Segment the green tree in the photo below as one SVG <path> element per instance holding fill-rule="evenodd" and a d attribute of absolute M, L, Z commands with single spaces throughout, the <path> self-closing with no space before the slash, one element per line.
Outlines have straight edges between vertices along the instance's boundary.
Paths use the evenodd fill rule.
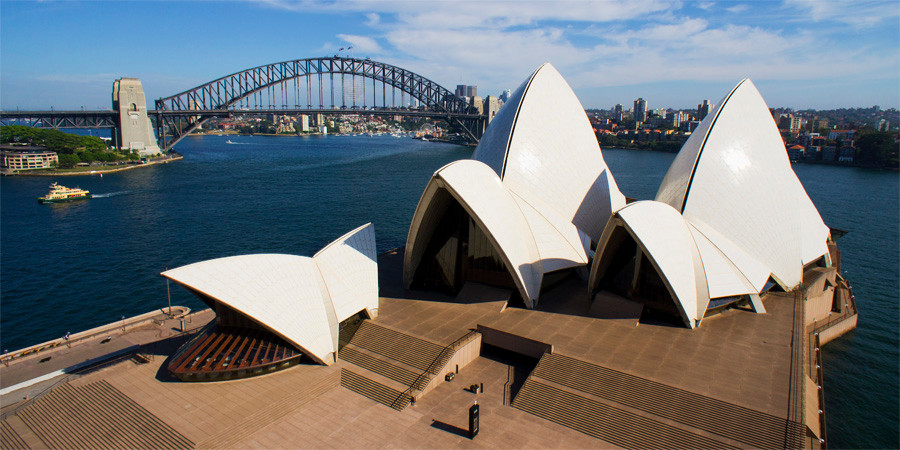
<path fill-rule="evenodd" d="M 58 154 L 59 166 L 61 168 L 71 168 L 78 164 L 81 160 L 77 155 L 71 154 Z"/>
<path fill-rule="evenodd" d="M 868 132 L 866 133 L 860 133 L 856 141 L 856 151 L 854 157 L 854 162 L 859 165 L 874 167 L 894 169 L 900 168 L 900 157 L 897 156 L 900 151 L 900 144 L 897 143 L 897 136 L 889 132 Z"/>

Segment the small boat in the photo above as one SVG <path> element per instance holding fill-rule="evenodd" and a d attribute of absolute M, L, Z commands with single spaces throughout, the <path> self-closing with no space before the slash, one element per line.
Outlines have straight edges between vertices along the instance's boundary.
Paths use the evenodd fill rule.
<path fill-rule="evenodd" d="M 83 199 L 88 199 L 92 197 L 89 191 L 78 188 L 68 188 L 55 182 L 50 185 L 50 191 L 46 196 L 38 198 L 38 202 L 42 204 L 49 203 L 57 203 L 66 202 Z"/>
<path fill-rule="evenodd" d="M 224 142 L 227 144 L 233 144 L 235 143 L 229 140 L 231 139 L 227 140 Z"/>

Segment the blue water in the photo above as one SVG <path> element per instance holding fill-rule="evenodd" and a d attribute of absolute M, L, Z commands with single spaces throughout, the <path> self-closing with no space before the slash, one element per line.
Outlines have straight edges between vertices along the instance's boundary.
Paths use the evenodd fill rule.
<path fill-rule="evenodd" d="M 3 177 L 0 185 L 0 348 L 15 349 L 165 306 L 167 285 L 159 273 L 166 269 L 216 257 L 267 252 L 309 255 L 349 230 L 369 221 L 374 223 L 380 252 L 403 245 L 415 206 L 431 174 L 446 163 L 471 156 L 471 148 L 388 137 L 205 137 L 186 138 L 176 149 L 186 156 L 182 161 L 109 175 L 50 178 L 38 177 Z M 796 165 L 795 170 L 828 225 L 851 232 L 839 240 L 845 274 L 852 282 L 861 314 L 857 330 L 823 347 L 829 443 L 834 448 L 898 448 L 898 379 L 900 372 L 898 345 L 898 251 L 900 177 L 897 173 L 814 165 Z M 652 199 L 674 155 L 654 152 L 605 149 L 603 154 L 619 186 L 628 197 Z M 35 197 L 46 192 L 50 181 L 83 187 L 95 194 L 95 200 L 40 206 Z M 172 285 L 172 303 L 197 308 L 205 307 L 185 290 Z"/>

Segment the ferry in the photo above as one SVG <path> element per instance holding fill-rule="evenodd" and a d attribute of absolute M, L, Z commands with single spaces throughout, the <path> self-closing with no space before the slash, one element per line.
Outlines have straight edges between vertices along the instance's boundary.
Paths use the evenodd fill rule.
<path fill-rule="evenodd" d="M 50 191 L 46 196 L 38 198 L 38 202 L 42 204 L 49 203 L 56 203 L 65 202 L 83 199 L 88 199 L 92 197 L 89 191 L 78 188 L 68 188 L 55 182 L 50 185 Z"/>

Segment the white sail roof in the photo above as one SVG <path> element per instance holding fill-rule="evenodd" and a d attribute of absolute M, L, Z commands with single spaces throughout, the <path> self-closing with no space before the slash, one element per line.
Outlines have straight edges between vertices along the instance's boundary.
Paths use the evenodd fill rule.
<path fill-rule="evenodd" d="M 234 256 L 204 261 L 165 271 L 162 275 L 239 312 L 283 338 L 320 363 L 333 363 L 332 355 L 337 349 L 338 323 L 356 312 L 378 308 L 377 266 L 375 256 L 374 229 L 370 223 L 347 234 L 325 248 L 312 258 L 285 254 L 258 254 Z"/>
<path fill-rule="evenodd" d="M 781 136 L 763 99 L 750 80 L 742 80 L 701 123 L 673 162 L 663 181 L 656 198 L 679 210 L 689 222 L 720 248 L 734 246 L 751 258 L 733 257 L 732 261 L 757 289 L 762 289 L 771 274 L 784 288 L 791 289 L 802 282 L 802 267 L 827 253 L 828 229 L 791 168 Z M 753 260 L 762 263 L 770 273 L 759 273 L 751 268 Z"/>
<path fill-rule="evenodd" d="M 628 205 L 616 214 L 623 222 L 611 222 L 604 237 L 617 227 L 625 227 L 651 259 L 685 319 L 701 320 L 710 299 L 761 293 L 770 277 L 789 290 L 801 284 L 803 267 L 828 253 L 827 242 L 829 231 L 790 166 L 783 142 L 765 103 L 750 80 L 742 80 L 701 123 L 675 158 L 660 187 L 655 201 Z M 601 240 L 592 269 L 589 289 L 596 290 L 601 275 L 598 268 L 608 265 L 604 252 L 605 241 Z M 689 264 L 689 256 L 700 261 L 700 266 Z M 676 248 L 685 254 L 675 257 Z"/>
<path fill-rule="evenodd" d="M 342 321 L 364 309 L 368 311 L 369 316 L 373 317 L 377 315 L 378 303 L 378 289 L 377 254 L 374 228 L 373 224 L 366 224 L 346 234 L 319 251 L 313 256 L 333 303 L 337 321 Z"/>
<path fill-rule="evenodd" d="M 552 65 L 544 64 L 533 73 L 512 95 L 495 117 L 474 151 L 473 160 L 455 162 L 437 171 L 428 185 L 417 207 L 407 240 L 404 267 L 405 282 L 409 287 L 439 218 L 452 200 L 460 203 L 490 238 L 509 269 L 527 305 L 532 306 L 537 301 L 544 273 L 587 264 L 590 241 L 597 241 L 610 214 L 624 205 L 625 201 L 604 161 L 595 135 L 582 106 L 569 86 Z"/>
<path fill-rule="evenodd" d="M 554 224 L 573 245 L 580 245 L 581 240 L 575 230 L 564 230 L 566 224 L 573 224 L 595 241 L 599 239 L 602 229 L 612 212 L 624 206 L 625 201 L 606 165 L 595 135 L 582 105 L 568 84 L 551 64 L 547 63 L 538 68 L 515 92 L 501 109 L 481 139 L 472 157 L 491 167 L 510 190 L 545 216 L 554 216 Z"/>

